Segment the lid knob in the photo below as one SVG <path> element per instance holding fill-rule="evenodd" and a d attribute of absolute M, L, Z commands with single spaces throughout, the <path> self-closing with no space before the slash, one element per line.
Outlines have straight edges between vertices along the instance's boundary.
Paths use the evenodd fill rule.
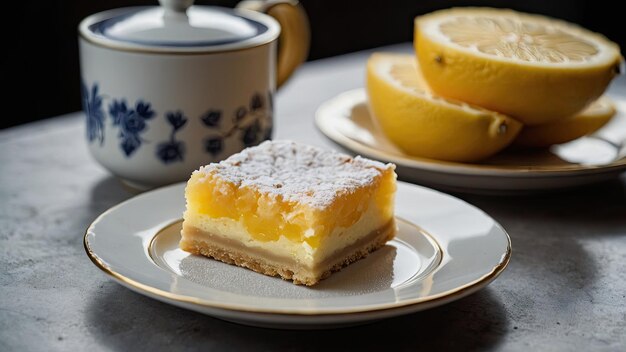
<path fill-rule="evenodd" d="M 166 12 L 186 12 L 187 8 L 188 8 L 193 4 L 194 0 L 159 0 L 160 5 L 164 8 Z"/>

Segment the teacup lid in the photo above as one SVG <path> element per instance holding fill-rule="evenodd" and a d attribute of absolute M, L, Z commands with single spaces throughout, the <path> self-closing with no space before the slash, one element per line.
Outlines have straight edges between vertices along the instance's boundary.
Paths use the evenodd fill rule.
<path fill-rule="evenodd" d="M 242 49 L 261 45 L 276 39 L 280 32 L 280 26 L 273 18 L 253 11 L 204 6 L 191 6 L 194 0 L 158 0 L 162 6 L 121 8 L 102 12 L 92 15 L 83 20 L 79 26 L 79 33 L 83 38 L 96 44 L 122 50 L 154 51 L 159 52 L 215 52 Z"/>

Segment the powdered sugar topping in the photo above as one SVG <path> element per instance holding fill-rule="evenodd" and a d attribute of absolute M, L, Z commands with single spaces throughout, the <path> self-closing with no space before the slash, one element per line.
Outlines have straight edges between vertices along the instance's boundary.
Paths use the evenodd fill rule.
<path fill-rule="evenodd" d="M 381 176 L 383 171 L 396 168 L 393 164 L 385 164 L 358 156 L 354 158 L 347 155 L 289 141 L 267 141 L 257 146 L 246 149 L 220 162 L 201 167 L 198 172 L 216 175 L 223 179 L 240 187 L 251 187 L 264 194 L 280 197 L 284 200 L 303 203 L 315 207 L 324 207 L 332 203 L 338 195 L 349 193 L 373 183 Z"/>

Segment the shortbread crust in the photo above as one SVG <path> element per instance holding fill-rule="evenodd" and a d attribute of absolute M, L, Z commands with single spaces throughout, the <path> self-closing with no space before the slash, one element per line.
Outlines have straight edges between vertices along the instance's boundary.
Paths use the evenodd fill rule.
<path fill-rule="evenodd" d="M 181 241 L 180 245 L 181 249 L 194 254 L 207 256 L 227 263 L 250 269 L 256 272 L 271 276 L 277 276 L 287 280 L 292 280 L 295 284 L 314 285 L 331 274 L 368 255 L 381 247 L 395 236 L 395 221 L 393 220 L 384 226 L 363 237 L 356 242 L 334 253 L 313 268 L 305 266 L 289 257 L 281 256 L 263 249 L 247 247 L 238 242 L 191 227 L 185 228 L 186 239 Z"/>

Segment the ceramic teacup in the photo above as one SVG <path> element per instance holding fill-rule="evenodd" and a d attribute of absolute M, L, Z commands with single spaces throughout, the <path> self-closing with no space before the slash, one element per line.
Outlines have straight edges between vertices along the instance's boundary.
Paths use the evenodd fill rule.
<path fill-rule="evenodd" d="M 271 137 L 272 131 L 273 97 L 277 84 L 281 85 L 307 56 L 309 43 L 308 24 L 303 10 L 295 3 L 287 1 L 246 1 L 234 10 L 216 7 L 191 6 L 191 0 L 161 0 L 161 7 L 137 7 L 116 9 L 95 14 L 83 20 L 79 27 L 79 40 L 83 103 L 86 117 L 86 134 L 89 150 L 97 161 L 126 183 L 136 188 L 146 189 L 187 179 L 193 170 L 202 165 L 219 160 Z M 277 40 L 281 44 L 277 53 Z"/>

